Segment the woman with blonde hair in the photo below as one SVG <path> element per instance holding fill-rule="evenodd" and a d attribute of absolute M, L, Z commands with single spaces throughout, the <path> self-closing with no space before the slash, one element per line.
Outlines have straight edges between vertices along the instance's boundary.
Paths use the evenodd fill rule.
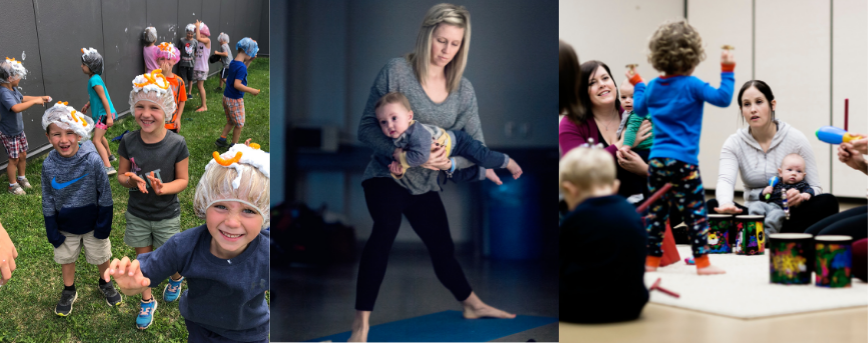
<path fill-rule="evenodd" d="M 391 92 L 401 92 L 408 98 L 416 121 L 441 127 L 447 130 L 464 130 L 476 140 L 484 141 L 479 118 L 475 93 L 470 81 L 462 77 L 467 61 L 471 33 L 470 14 L 464 7 L 447 4 L 438 4 L 429 9 L 423 21 L 414 51 L 406 56 L 392 59 L 380 72 L 374 83 L 358 129 L 358 138 L 375 151 L 365 171 L 362 183 L 368 208 L 374 223 L 371 235 L 364 249 L 360 263 L 357 286 L 356 313 L 350 341 L 366 341 L 369 327 L 369 318 L 385 273 L 389 252 L 400 227 L 403 214 L 428 248 L 437 277 L 463 305 L 465 318 L 472 319 L 485 317 L 510 318 L 516 316 L 484 304 L 473 292 L 454 256 L 454 246 L 450 233 L 446 212 L 438 192 L 442 190 L 438 182 L 441 171 L 451 172 L 471 165 L 462 157 L 447 158 L 442 147 L 433 149 L 427 162 L 420 168 L 398 180 L 392 178 L 388 167 L 391 162 L 395 146 L 391 139 L 383 135 L 375 114 L 375 104 L 384 95 Z M 485 173 L 491 178 L 494 172 L 488 169 Z M 479 170 L 474 167 L 465 170 Z"/>

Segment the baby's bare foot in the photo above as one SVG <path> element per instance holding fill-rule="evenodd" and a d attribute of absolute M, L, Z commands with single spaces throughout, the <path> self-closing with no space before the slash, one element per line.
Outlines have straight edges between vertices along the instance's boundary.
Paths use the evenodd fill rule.
<path fill-rule="evenodd" d="M 697 268 L 697 274 L 700 275 L 724 274 L 725 272 L 726 271 L 721 268 L 713 265 L 709 265 L 709 266 L 702 268 Z"/>
<path fill-rule="evenodd" d="M 469 306 L 465 306 L 464 309 L 463 314 L 466 319 L 475 319 L 488 317 L 489 318 L 500 318 L 509 319 L 517 317 L 515 314 L 511 314 L 484 304 L 481 306 L 475 307 Z"/>
<path fill-rule="evenodd" d="M 646 265 L 645 267 L 645 271 L 648 272 L 653 272 L 657 271 L 657 267 L 654 267 Z"/>
<path fill-rule="evenodd" d="M 514 179 L 518 179 L 521 175 L 522 174 L 522 170 L 518 164 L 511 158 L 510 158 L 506 168 L 512 175 Z"/>

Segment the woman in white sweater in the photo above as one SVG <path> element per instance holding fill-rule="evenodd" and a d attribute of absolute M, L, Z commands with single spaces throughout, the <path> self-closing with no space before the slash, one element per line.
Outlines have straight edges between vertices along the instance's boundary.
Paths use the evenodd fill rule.
<path fill-rule="evenodd" d="M 738 131 L 729 137 L 724 144 L 721 152 L 719 174 L 715 197 L 706 204 L 711 213 L 747 214 L 747 206 L 754 201 L 760 201 L 761 192 L 768 184 L 769 177 L 778 175 L 777 170 L 786 155 L 794 153 L 803 157 L 806 165 L 806 174 L 805 181 L 813 188 L 816 195 L 805 202 L 796 192 L 788 195 L 788 205 L 793 209 L 790 219 L 783 224 L 782 232 L 804 232 L 811 225 L 839 211 L 837 199 L 832 194 L 822 194 L 816 161 L 808 140 L 802 132 L 775 118 L 775 108 L 776 102 L 770 88 L 764 81 L 752 80 L 744 84 L 738 95 L 738 104 L 744 119 L 750 127 Z M 743 206 L 734 202 L 733 195 L 737 174 L 740 174 L 743 181 L 746 202 Z"/>

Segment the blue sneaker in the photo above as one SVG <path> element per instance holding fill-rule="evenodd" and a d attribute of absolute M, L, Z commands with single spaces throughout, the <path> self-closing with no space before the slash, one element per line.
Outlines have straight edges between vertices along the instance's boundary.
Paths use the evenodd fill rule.
<path fill-rule="evenodd" d="M 154 316 L 157 306 L 156 298 L 152 298 L 149 302 L 142 301 L 140 305 L 141 305 L 141 309 L 139 314 L 136 320 L 136 325 L 138 329 L 145 329 L 149 327 L 153 322 Z"/>
<path fill-rule="evenodd" d="M 183 276 L 177 281 L 175 281 L 170 277 L 163 291 L 163 297 L 164 301 L 168 302 L 172 302 L 178 299 L 178 298 L 181 293 L 182 283 L 184 279 Z"/>

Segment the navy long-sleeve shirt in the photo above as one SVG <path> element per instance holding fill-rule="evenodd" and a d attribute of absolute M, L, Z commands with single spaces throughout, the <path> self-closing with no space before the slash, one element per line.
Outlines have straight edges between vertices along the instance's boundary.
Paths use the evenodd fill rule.
<path fill-rule="evenodd" d="M 94 231 L 94 236 L 99 239 L 106 239 L 110 235 L 113 212 L 113 203 L 110 184 L 101 159 L 91 141 L 86 141 L 80 146 L 78 151 L 74 156 L 67 158 L 60 156 L 55 149 L 50 151 L 43 164 L 42 173 L 42 191 L 43 213 L 48 241 L 57 249 L 66 239 L 59 231 L 75 234 L 83 234 Z"/>

